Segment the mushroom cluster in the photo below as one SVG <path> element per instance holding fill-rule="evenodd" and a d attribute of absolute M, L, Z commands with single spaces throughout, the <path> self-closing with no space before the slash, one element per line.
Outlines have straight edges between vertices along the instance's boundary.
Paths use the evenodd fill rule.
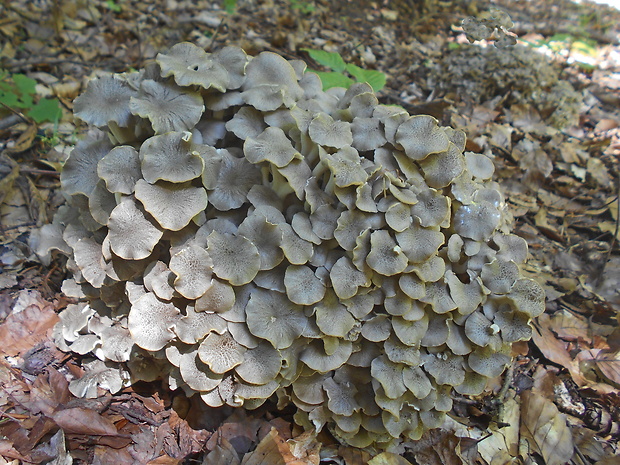
<path fill-rule="evenodd" d="M 101 361 L 125 363 L 132 380 L 164 378 L 172 388 L 200 395 L 207 405 L 256 408 L 277 392 L 280 406 L 292 403 L 297 407 L 296 421 L 309 428 L 328 427 L 337 438 L 352 445 L 385 447 L 403 437 L 418 439 L 426 429 L 438 427 L 452 407 L 452 394 L 480 395 L 489 379 L 499 376 L 509 362 L 511 343 L 530 338 L 530 320 L 544 311 L 544 291 L 535 281 L 522 277 L 520 267 L 527 257 L 526 241 L 509 233 L 502 194 L 491 178 L 495 168 L 487 156 L 464 151 L 465 134 L 440 125 L 429 115 L 412 116 L 399 107 L 380 104 L 367 83 L 323 91 L 318 75 L 305 71 L 305 63 L 267 52 L 249 58 L 240 48 L 227 47 L 210 54 L 189 43 L 179 43 L 144 70 L 94 79 L 75 101 L 75 115 L 90 125 L 94 136 L 79 143 L 65 163 L 60 182 L 69 202 L 40 234 L 40 254 L 55 248 L 67 254 L 73 277 L 63 288 L 85 301 L 64 311 L 55 333 L 60 347 L 82 353 L 93 352 Z"/>
<path fill-rule="evenodd" d="M 500 96 L 505 97 L 504 106 L 515 104 L 529 104 L 534 106 L 546 119 L 553 126 L 561 129 L 576 122 L 583 103 L 583 97 L 568 81 L 563 79 L 561 67 L 550 59 L 526 46 L 518 45 L 501 48 L 490 46 L 465 45 L 449 52 L 431 74 L 431 84 L 442 93 L 455 93 L 456 97 L 467 102 L 479 104 Z"/>

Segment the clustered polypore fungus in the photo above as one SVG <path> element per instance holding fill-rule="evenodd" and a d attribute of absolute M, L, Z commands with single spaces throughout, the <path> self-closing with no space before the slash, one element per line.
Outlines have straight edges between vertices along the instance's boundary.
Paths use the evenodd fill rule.
<path fill-rule="evenodd" d="M 519 272 L 528 252 L 525 240 L 508 233 L 502 194 L 492 180 L 493 164 L 485 155 L 464 152 L 464 133 L 439 126 L 433 117 L 407 114 L 401 107 L 380 104 L 367 83 L 323 91 L 318 75 L 305 72 L 305 64 L 266 51 L 253 58 L 233 46 L 210 54 L 189 43 L 180 43 L 144 70 L 96 79 L 75 102 L 75 116 L 102 131 L 102 137 L 80 141 L 67 160 L 60 180 L 70 202 L 41 233 L 40 254 L 55 248 L 67 254 L 74 277 L 63 288 L 85 302 L 65 309 L 56 332 L 60 347 L 84 353 L 91 351 L 103 361 L 126 362 L 132 381 L 164 377 L 172 388 L 199 394 L 208 405 L 256 408 L 277 392 L 281 405 L 292 402 L 298 409 L 295 420 L 308 428 L 328 426 L 337 438 L 352 445 L 385 447 L 402 437 L 419 438 L 425 430 L 439 426 L 452 406 L 451 394 L 480 395 L 488 379 L 499 376 L 509 362 L 511 343 L 530 338 L 530 320 L 544 310 L 544 290 Z M 62 233 L 62 240 L 53 241 L 53 233 Z"/>
<path fill-rule="evenodd" d="M 583 103 L 583 97 L 562 74 L 562 69 L 559 65 L 529 46 L 517 45 L 498 48 L 492 46 L 464 45 L 449 51 L 436 68 L 431 71 L 430 83 L 442 93 L 454 93 L 458 99 L 471 103 L 479 104 L 501 96 L 503 106 L 508 107 L 514 104 L 530 104 L 543 116 L 549 124 L 560 129 L 576 123 Z"/>

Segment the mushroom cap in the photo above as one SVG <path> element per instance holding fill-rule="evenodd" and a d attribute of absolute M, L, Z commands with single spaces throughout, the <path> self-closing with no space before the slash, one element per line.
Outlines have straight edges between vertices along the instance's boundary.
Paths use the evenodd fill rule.
<path fill-rule="evenodd" d="M 226 321 L 220 316 L 216 314 L 207 312 L 197 312 L 192 306 L 188 305 L 185 310 L 186 314 L 177 321 L 173 329 L 181 341 L 187 344 L 195 344 L 212 332 L 219 334 L 223 334 L 226 330 L 228 326 Z"/>
<path fill-rule="evenodd" d="M 111 150 L 98 162 L 97 169 L 97 173 L 100 178 L 104 180 L 107 190 L 113 193 L 119 193 L 128 195 L 134 192 L 135 185 L 138 179 L 142 176 L 139 156 L 134 147 L 125 145 L 115 147 Z"/>
<path fill-rule="evenodd" d="M 409 392 L 411 392 L 417 399 L 424 399 L 432 392 L 433 387 L 426 373 L 419 366 L 414 366 L 410 367 L 405 367 L 402 373 L 403 381 Z"/>
<path fill-rule="evenodd" d="M 134 346 L 134 342 L 128 329 L 119 324 L 114 324 L 105 328 L 104 328 L 100 335 L 101 339 L 101 348 L 94 353 L 99 354 L 101 358 L 115 362 L 126 362 L 130 360 Z"/>
<path fill-rule="evenodd" d="M 370 238 L 371 249 L 366 258 L 366 263 L 376 272 L 386 276 L 392 276 L 404 271 L 407 266 L 408 262 L 407 258 L 401 249 L 390 235 L 388 231 L 382 230 L 372 231 Z"/>
<path fill-rule="evenodd" d="M 98 162 L 108 154 L 111 148 L 110 142 L 106 140 L 86 139 L 78 142 L 65 163 L 60 178 L 63 191 L 70 195 L 82 194 L 88 197 L 100 180 L 97 174 L 97 168 Z"/>
<path fill-rule="evenodd" d="M 444 353 L 428 354 L 423 357 L 424 369 L 427 372 L 433 377 L 438 385 L 442 385 L 457 386 L 463 383 L 465 376 L 464 362 L 461 356 L 455 355 L 450 352 L 442 352 Z"/>
<path fill-rule="evenodd" d="M 480 311 L 475 311 L 467 317 L 464 327 L 467 338 L 475 344 L 481 347 L 485 347 L 489 346 L 493 349 L 495 349 L 502 343 L 499 334 L 499 328 L 495 325 Z"/>
<path fill-rule="evenodd" d="M 513 262 L 500 260 L 496 259 L 491 262 L 484 265 L 481 272 L 481 279 L 485 286 L 492 292 L 496 294 L 508 294 L 519 277 L 519 267 Z"/>
<path fill-rule="evenodd" d="M 391 399 L 397 399 L 403 395 L 407 390 L 403 378 L 403 372 L 404 366 L 402 365 L 391 362 L 385 355 L 381 355 L 372 361 L 371 368 L 371 376 L 380 383 L 386 396 Z"/>
<path fill-rule="evenodd" d="M 339 339 L 335 339 L 336 345 L 328 355 L 326 352 L 324 346 L 325 341 L 313 341 L 304 348 L 299 355 L 299 359 L 309 368 L 319 373 L 327 373 L 340 367 L 348 360 L 352 353 L 353 346 L 351 342 Z"/>
<path fill-rule="evenodd" d="M 328 401 L 327 405 L 330 412 L 336 415 L 350 417 L 361 408 L 354 397 L 357 392 L 355 385 L 349 381 L 345 381 L 337 384 L 332 377 L 327 377 L 323 382 L 323 387 L 327 393 Z"/>
<path fill-rule="evenodd" d="M 243 49 L 233 46 L 226 46 L 210 55 L 213 59 L 224 67 L 228 73 L 229 82 L 227 88 L 230 89 L 236 89 L 240 87 L 245 80 L 245 71 L 249 58 Z"/>
<path fill-rule="evenodd" d="M 141 178 L 135 185 L 135 196 L 143 205 L 145 210 L 149 212 L 162 228 L 171 231 L 179 231 L 189 224 L 194 217 L 207 208 L 207 191 L 201 187 L 194 187 L 189 183 L 181 183 L 177 184 L 162 182 L 155 184 L 150 184 Z"/>
<path fill-rule="evenodd" d="M 84 278 L 95 288 L 101 288 L 107 276 L 105 270 L 105 264 L 102 252 L 101 245 L 91 238 L 86 237 L 79 240 L 73 247 L 74 259 Z"/>
<path fill-rule="evenodd" d="M 396 240 L 399 246 L 411 263 L 422 263 L 426 262 L 432 257 L 436 255 L 439 249 L 445 240 L 445 236 L 439 231 L 435 229 L 422 227 L 417 217 L 410 227 L 403 231 L 395 234 Z"/>
<path fill-rule="evenodd" d="M 542 287 L 534 280 L 527 278 L 519 278 L 516 282 L 507 296 L 515 305 L 517 309 L 533 318 L 540 316 L 545 311 L 545 293 Z"/>
<path fill-rule="evenodd" d="M 488 378 L 494 378 L 500 375 L 504 370 L 506 366 L 511 360 L 509 356 L 501 352 L 495 352 L 489 347 L 482 348 L 479 348 L 470 354 L 467 359 L 469 367 L 475 372 Z"/>
<path fill-rule="evenodd" d="M 204 183 L 204 176 L 209 165 L 205 165 L 205 172 L 203 175 L 203 182 L 206 188 L 210 189 L 209 198 L 210 203 L 216 208 L 221 211 L 226 211 L 239 208 L 247 201 L 247 197 L 252 187 L 259 184 L 261 178 L 260 171 L 245 158 L 236 157 L 227 150 L 218 148 L 217 153 L 220 159 L 217 174 L 213 186 Z"/>
<path fill-rule="evenodd" d="M 387 340 L 390 337 L 392 330 L 390 319 L 387 315 L 377 315 L 364 322 L 362 327 L 361 334 L 366 339 L 373 342 L 379 342 Z M 392 358 L 389 359 L 393 361 Z"/>
<path fill-rule="evenodd" d="M 342 338 L 346 338 L 349 333 L 356 325 L 356 320 L 349 312 L 344 304 L 340 303 L 334 292 L 328 291 L 325 298 L 315 305 L 315 311 L 316 323 L 323 334 L 330 336 Z"/>
<path fill-rule="evenodd" d="M 289 265 L 286 269 L 284 279 L 284 284 L 286 289 L 286 293 L 289 299 L 293 302 L 300 305 L 310 305 L 322 300 L 325 294 L 326 290 L 325 284 L 317 277 L 315 272 L 307 266 L 301 265 Z"/>
<path fill-rule="evenodd" d="M 439 127 L 435 118 L 425 115 L 417 115 L 410 117 L 399 125 L 395 137 L 395 141 L 403 147 L 407 156 L 414 160 L 422 160 L 430 154 L 443 152 L 447 150 L 449 145 L 449 140 L 445 132 Z"/>
<path fill-rule="evenodd" d="M 318 113 L 311 121 L 308 130 L 310 138 L 317 144 L 338 149 L 349 146 L 353 143 L 353 136 L 350 124 L 345 121 L 336 121 L 329 115 L 325 113 Z"/>
<path fill-rule="evenodd" d="M 266 342 L 260 342 L 257 347 L 248 350 L 244 352 L 243 362 L 234 369 L 239 377 L 248 383 L 256 385 L 264 385 L 274 380 L 278 374 L 282 365 L 282 358 L 279 352 Z"/>
<path fill-rule="evenodd" d="M 332 155 L 326 154 L 324 159 L 332 174 L 335 184 L 339 187 L 358 186 L 363 184 L 368 180 L 368 175 L 362 166 L 358 152 L 353 147 L 345 146 Z"/>
<path fill-rule="evenodd" d="M 350 299 L 356 295 L 360 286 L 366 287 L 370 285 L 370 281 L 367 275 L 356 268 L 348 257 L 344 256 L 338 259 L 333 265 L 330 271 L 330 278 L 335 294 L 342 300 Z"/>
<path fill-rule="evenodd" d="M 174 282 L 175 290 L 186 298 L 193 300 L 198 299 L 205 294 L 212 284 L 211 278 L 214 266 L 212 258 L 208 252 L 203 248 L 194 244 L 190 244 L 173 255 L 170 259 L 169 269 L 176 275 Z"/>
<path fill-rule="evenodd" d="M 134 200 L 129 197 L 125 197 L 121 201 L 114 209 L 111 213 L 108 222 L 108 237 L 111 249 L 117 255 L 122 258 L 129 260 L 138 260 L 146 258 L 150 255 L 164 233 L 149 221 L 141 210 L 137 206 Z"/>
<path fill-rule="evenodd" d="M 128 328 L 135 343 L 144 349 L 151 351 L 156 351 L 162 349 L 167 343 L 173 339 L 175 335 L 172 329 L 180 317 L 180 312 L 172 303 L 159 301 L 154 293 L 146 293 L 132 304 L 128 319 Z"/>
<path fill-rule="evenodd" d="M 266 161 L 278 167 L 283 167 L 289 164 L 295 158 L 301 158 L 301 154 L 295 149 L 283 130 L 277 127 L 268 127 L 255 137 L 246 137 L 243 148 L 244 154 L 248 161 L 254 164 L 260 163 Z"/>
<path fill-rule="evenodd" d="M 231 309 L 235 303 L 236 298 L 234 288 L 227 283 L 213 278 L 205 293 L 195 301 L 195 309 L 199 312 L 207 312 L 224 313 Z"/>
<path fill-rule="evenodd" d="M 301 335 L 308 324 L 308 320 L 303 311 L 302 307 L 289 301 L 285 295 L 261 289 L 256 289 L 251 293 L 250 298 L 246 306 L 247 324 L 250 331 L 254 336 L 267 340 L 277 349 L 284 349 L 290 346 Z"/>
<path fill-rule="evenodd" d="M 213 230 L 207 238 L 207 250 L 211 256 L 213 261 L 213 272 L 218 278 L 228 281 L 231 285 L 238 286 L 248 283 L 255 277 L 259 270 L 261 262 L 260 255 L 255 245 L 248 239 L 240 235 L 235 236 L 231 234 L 223 233 Z"/>
<path fill-rule="evenodd" d="M 107 125 L 111 122 L 115 122 L 119 127 L 128 127 L 131 118 L 131 114 L 129 108 L 129 99 L 136 94 L 136 91 L 129 86 L 126 82 L 119 78 L 114 76 L 105 76 L 100 78 L 90 81 L 85 92 L 79 96 L 74 101 L 74 112 L 75 116 L 89 124 L 99 127 L 103 127 Z"/>
<path fill-rule="evenodd" d="M 352 144 L 357 150 L 362 151 L 374 150 L 384 145 L 387 141 L 385 137 L 384 132 L 378 119 L 369 117 L 355 117 L 351 124 L 351 130 L 353 138 L 353 142 Z"/>
<path fill-rule="evenodd" d="M 421 226 L 426 227 L 434 227 L 442 225 L 449 217 L 451 203 L 450 198 L 442 195 L 435 189 L 425 189 L 417 194 L 418 203 L 412 206 L 411 210 L 412 214 L 418 218 Z"/>
<path fill-rule="evenodd" d="M 129 108 L 133 114 L 149 120 L 153 130 L 157 134 L 162 134 L 172 131 L 184 131 L 189 130 L 197 124 L 205 109 L 202 97 L 199 93 L 180 88 L 170 83 L 164 83 L 151 80 L 145 80 L 141 82 L 139 94 L 130 99 Z"/>
<path fill-rule="evenodd" d="M 425 179 L 430 187 L 437 188 L 442 188 L 449 185 L 464 171 L 466 163 L 462 151 L 454 144 L 450 142 L 446 151 L 431 154 L 419 162 L 420 166 L 423 170 Z"/>
<path fill-rule="evenodd" d="M 173 286 L 174 275 L 165 263 L 161 261 L 153 261 L 145 268 L 143 280 L 144 286 L 149 292 L 153 292 L 159 299 L 169 301 L 173 298 L 175 290 Z"/>
<path fill-rule="evenodd" d="M 467 169 L 473 176 L 484 180 L 491 179 L 495 169 L 494 165 L 491 159 L 485 155 L 471 152 L 466 152 L 465 157 L 466 165 Z"/>
<path fill-rule="evenodd" d="M 392 326 L 395 334 L 399 341 L 408 346 L 419 346 L 420 342 L 427 332 L 429 325 L 429 318 L 426 314 L 421 319 L 413 321 L 405 320 L 404 318 L 396 316 L 391 319 Z"/>
<path fill-rule="evenodd" d="M 202 362 L 198 356 L 197 348 L 186 353 L 181 353 L 179 366 L 181 377 L 190 388 L 196 391 L 209 391 L 214 389 L 219 385 L 224 376 L 212 372 L 207 365 Z"/>
<path fill-rule="evenodd" d="M 236 342 L 232 335 L 228 331 L 224 331 L 221 335 L 215 332 L 210 332 L 207 336 L 201 343 L 198 349 L 198 356 L 215 374 L 223 374 L 231 370 L 235 367 L 242 363 L 244 354 L 247 349 Z"/>
<path fill-rule="evenodd" d="M 242 96 L 244 101 L 260 111 L 272 111 L 283 105 L 290 109 L 303 95 L 303 89 L 299 86 L 294 68 L 281 56 L 271 52 L 262 52 L 251 60 L 246 67 L 246 78 L 242 87 L 243 91 Z"/>
<path fill-rule="evenodd" d="M 202 174 L 204 163 L 199 152 L 193 149 L 191 141 L 191 132 L 169 132 L 168 133 L 151 137 L 144 142 L 140 149 L 141 166 L 144 179 L 149 183 L 153 184 L 159 180 L 169 181 L 175 183 L 182 183 L 196 178 Z"/>
<path fill-rule="evenodd" d="M 213 88 L 221 92 L 225 92 L 230 80 L 229 73 L 225 67 L 202 49 L 191 43 L 187 42 L 183 42 L 175 45 L 165 54 L 159 53 L 155 58 L 161 69 L 162 77 L 168 77 L 172 75 L 179 86 L 188 86 L 197 85 L 205 89 Z"/>
<path fill-rule="evenodd" d="M 240 139 L 245 141 L 249 137 L 257 137 L 265 130 L 266 126 L 263 114 L 259 111 L 249 106 L 244 106 L 235 113 L 234 117 L 226 122 L 226 129 L 234 134 Z"/>
<path fill-rule="evenodd" d="M 473 203 L 469 205 L 461 205 L 456 211 L 454 215 L 453 224 L 456 231 L 460 236 L 478 241 L 484 241 L 488 240 L 499 225 L 501 220 L 501 214 L 499 210 L 491 204 L 487 202 L 482 202 L 478 203 Z"/>

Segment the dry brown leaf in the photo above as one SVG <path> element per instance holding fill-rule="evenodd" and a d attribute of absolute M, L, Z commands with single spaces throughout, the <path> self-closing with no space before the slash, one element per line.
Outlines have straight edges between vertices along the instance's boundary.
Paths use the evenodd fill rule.
<path fill-rule="evenodd" d="M 225 439 L 232 444 L 238 454 L 242 455 L 249 451 L 254 444 L 256 444 L 258 431 L 265 421 L 247 417 L 245 411 L 239 410 L 215 431 L 211 437 L 207 442 L 206 448 L 212 451 L 221 439 Z M 234 416 L 239 421 L 233 421 Z"/>
<path fill-rule="evenodd" d="M 0 353 L 9 356 L 16 356 L 26 352 L 42 341 L 49 339 L 52 329 L 59 320 L 57 315 L 51 305 L 42 302 L 40 305 L 31 305 L 19 313 L 12 313 L 7 318 L 0 326 L 0 340 L 2 343 L 0 346 Z"/>
<path fill-rule="evenodd" d="M 94 453 L 92 465 L 107 465 L 111 464 L 118 465 L 134 465 L 135 461 L 129 452 L 127 448 L 117 449 L 105 446 L 96 445 L 94 449 Z"/>
<path fill-rule="evenodd" d="M 179 465 L 181 462 L 181 460 L 173 458 L 165 454 L 163 455 L 158 457 L 148 462 L 147 465 Z"/>
<path fill-rule="evenodd" d="M 68 434 L 101 435 L 105 436 L 118 434 L 116 428 L 112 422 L 93 410 L 85 408 L 76 407 L 62 410 L 56 412 L 52 415 L 52 419 Z"/>
<path fill-rule="evenodd" d="M 263 439 L 257 446 L 254 451 L 245 455 L 240 465 L 315 465 L 315 461 L 309 461 L 305 458 L 298 458 L 293 455 L 290 447 L 286 440 L 282 438 L 276 429 L 272 427 L 271 431 Z"/>
<path fill-rule="evenodd" d="M 601 349 L 590 349 L 580 352 L 576 358 L 577 359 L 586 364 L 595 366 L 599 373 L 603 376 L 604 380 L 617 386 L 620 385 L 620 351 L 613 351 Z"/>
<path fill-rule="evenodd" d="M 541 351 L 546 358 L 568 369 L 575 383 L 580 387 L 589 383 L 581 372 L 579 365 L 571 356 L 567 350 L 567 343 L 558 339 L 553 332 L 549 329 L 550 325 L 550 319 L 548 314 L 542 314 L 534 324 L 534 329 L 532 333 L 532 339 L 536 345 Z"/>
<path fill-rule="evenodd" d="M 346 465 L 367 465 L 368 461 L 371 459 L 371 455 L 367 452 L 360 449 L 355 448 L 348 446 L 340 446 L 338 449 L 338 454 L 344 461 Z"/>
<path fill-rule="evenodd" d="M 294 438 L 288 440 L 287 442 L 294 457 L 312 465 L 319 465 L 321 444 L 316 439 L 316 431 L 307 431 Z"/>
<path fill-rule="evenodd" d="M 368 463 L 368 465 L 413 465 L 409 461 L 402 457 L 396 454 L 388 452 L 384 452 L 371 459 Z"/>
<path fill-rule="evenodd" d="M 269 434 L 259 443 L 254 451 L 245 455 L 240 465 L 289 465 L 282 453 L 281 448 L 277 440 L 279 437 L 277 430 L 273 427 Z M 289 448 L 289 454 L 292 458 L 292 455 Z M 288 449 L 288 446 L 285 442 L 284 444 Z"/>
<path fill-rule="evenodd" d="M 423 463 L 426 465 L 461 465 L 463 462 L 460 455 L 460 439 L 453 433 L 449 431 L 437 430 L 433 430 L 425 433 L 420 440 L 416 441 L 411 447 L 411 452 L 417 463 Z"/>
<path fill-rule="evenodd" d="M 525 391 L 521 396 L 522 403 L 521 408 L 521 419 L 520 430 L 521 436 L 529 442 L 530 449 L 540 454 L 545 461 L 546 465 L 564 465 L 573 457 L 574 446 L 571 432 L 566 422 L 566 416 L 560 413 L 555 405 L 548 399 L 532 391 Z"/>
<path fill-rule="evenodd" d="M 212 451 L 207 455 L 202 464 L 203 465 L 239 465 L 240 461 L 239 457 L 233 446 L 224 438 L 222 438 Z"/>
<path fill-rule="evenodd" d="M 36 124 L 30 124 L 26 129 L 18 138 L 14 145 L 6 149 L 6 153 L 20 153 L 25 151 L 31 148 L 35 141 L 37 135 L 38 127 Z"/>
<path fill-rule="evenodd" d="M 514 390 L 510 390 L 500 408 L 498 415 L 497 422 L 492 422 L 488 429 L 489 434 L 477 442 L 477 450 L 480 456 L 486 463 L 496 465 L 513 464 L 518 454 L 519 433 L 518 428 L 520 412 L 520 408 L 519 404 L 516 400 Z"/>
<path fill-rule="evenodd" d="M 555 332 L 560 337 L 566 340 L 576 340 L 580 339 L 584 341 L 591 341 L 592 331 L 592 327 L 588 323 L 584 317 L 572 313 L 565 309 L 562 309 L 551 316 L 549 321 L 550 325 L 549 328 Z"/>
<path fill-rule="evenodd" d="M 187 421 L 180 418 L 176 412 L 172 409 L 168 422 L 169 426 L 173 429 L 177 438 L 179 454 L 182 456 L 187 456 L 201 451 L 207 439 L 210 437 L 211 433 L 203 429 L 199 430 L 196 430 L 190 427 Z"/>
<path fill-rule="evenodd" d="M 68 387 L 68 383 L 65 377 L 53 368 L 49 368 L 47 372 L 38 376 L 30 390 L 30 401 L 31 405 L 30 410 L 34 413 L 40 412 L 47 416 L 51 417 L 53 413 L 59 405 L 67 403 L 71 397 Z"/>

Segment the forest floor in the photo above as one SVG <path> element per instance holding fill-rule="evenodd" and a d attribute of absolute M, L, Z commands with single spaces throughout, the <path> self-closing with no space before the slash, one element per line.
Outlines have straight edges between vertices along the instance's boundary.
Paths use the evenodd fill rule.
<path fill-rule="evenodd" d="M 537 0 L 521 2 L 378 0 L 240 0 L 236 1 L 139 0 L 53 1 L 4 0 L 0 5 L 0 287 L 0 463 L 177 464 L 183 463 L 230 464 L 239 456 L 246 465 L 339 463 L 345 465 L 516 463 L 620 464 L 620 239 L 618 195 L 620 191 L 620 11 L 599 5 Z M 312 68 L 320 69 L 303 48 L 338 52 L 346 62 L 385 73 L 388 83 L 378 94 L 380 102 L 401 105 L 413 114 L 431 114 L 444 124 L 467 132 L 467 150 L 489 154 L 496 164 L 495 176 L 506 196 L 517 234 L 528 241 L 531 257 L 524 272 L 540 281 L 547 293 L 547 311 L 535 321 L 532 341 L 514 344 L 514 363 L 502 377 L 489 383 L 484 395 L 456 404 L 451 416 L 464 427 L 487 432 L 484 440 L 470 439 L 455 431 L 434 431 L 399 456 L 363 451 L 339 445 L 328 433 L 306 434 L 293 424 L 291 411 L 265 407 L 251 413 L 232 409 L 206 410 L 195 400 L 164 388 L 160 382 L 140 383 L 114 394 L 100 390 L 94 398 L 76 398 L 68 389 L 68 381 L 83 375 L 82 358 L 57 350 L 50 335 L 59 313 L 70 301 L 60 291 L 66 271 L 60 257 L 44 265 L 28 246 L 31 231 L 50 221 L 62 201 L 58 170 L 85 127 L 72 117 L 72 102 L 93 76 L 139 68 L 169 47 L 186 39 L 210 51 L 232 43 L 252 54 L 267 50 L 307 61 Z M 526 58 L 492 46 L 495 65 L 474 70 L 458 57 L 472 47 L 459 24 L 467 16 L 479 17 L 492 6 L 503 8 L 515 23 L 510 29 L 528 51 Z M 550 97 L 547 71 L 553 81 L 567 81 L 575 91 Z"/>

